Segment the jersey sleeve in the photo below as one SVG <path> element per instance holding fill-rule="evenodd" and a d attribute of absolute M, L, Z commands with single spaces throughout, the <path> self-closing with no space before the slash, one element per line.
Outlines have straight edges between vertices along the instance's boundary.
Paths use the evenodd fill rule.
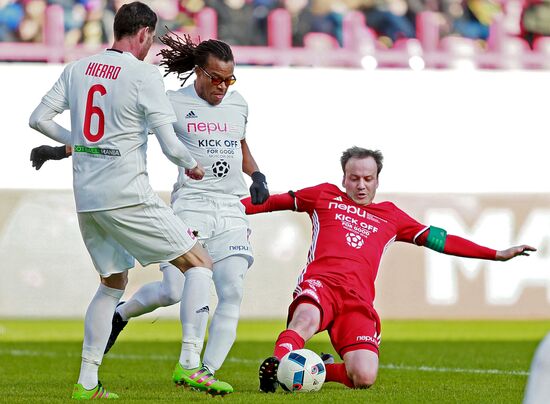
<path fill-rule="evenodd" d="M 394 205 L 395 211 L 397 231 L 396 241 L 408 242 L 414 244 L 417 237 L 430 227 L 429 226 L 422 224 Z"/>
<path fill-rule="evenodd" d="M 138 99 L 138 107 L 143 111 L 149 130 L 166 124 L 170 124 L 176 121 L 176 117 L 172 106 L 165 92 L 164 82 L 162 76 L 156 67 L 152 66 L 144 72 L 144 76 L 140 84 Z"/>
<path fill-rule="evenodd" d="M 296 211 L 301 212 L 313 212 L 317 200 L 322 191 L 325 184 L 322 184 L 311 187 L 306 188 L 293 192 L 293 196 L 295 197 L 295 205 Z"/>
<path fill-rule="evenodd" d="M 263 204 L 259 205 L 254 205 L 251 201 L 251 197 L 247 197 L 241 200 L 241 202 L 245 207 L 245 211 L 247 215 L 284 210 L 295 210 L 294 198 L 290 192 L 285 194 L 280 194 L 270 195 L 268 199 Z"/>
<path fill-rule="evenodd" d="M 455 235 L 447 234 L 445 241 L 443 253 L 462 257 L 483 259 L 490 260 L 496 260 L 496 250 L 483 246 L 477 244 L 471 241 Z M 420 236 L 416 238 L 416 244 L 424 246 L 428 236 L 428 232 L 423 232 Z"/>
<path fill-rule="evenodd" d="M 69 109 L 70 105 L 69 104 L 68 83 L 70 76 L 70 69 L 72 69 L 73 64 L 67 65 L 58 79 L 51 89 L 44 95 L 41 102 L 43 103 L 55 111 L 61 113 L 65 110 Z"/>

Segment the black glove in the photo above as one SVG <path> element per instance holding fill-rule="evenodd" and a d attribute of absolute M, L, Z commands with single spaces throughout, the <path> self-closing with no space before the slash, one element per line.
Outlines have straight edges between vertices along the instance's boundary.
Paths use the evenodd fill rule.
<path fill-rule="evenodd" d="M 253 182 L 250 187 L 251 203 L 255 205 L 263 204 L 270 196 L 267 184 L 265 175 L 258 171 L 254 171 L 251 176 Z"/>
<path fill-rule="evenodd" d="M 67 157 L 66 150 L 65 146 L 54 147 L 45 145 L 43 145 L 32 149 L 30 159 L 32 162 L 32 166 L 39 170 L 46 161 L 51 160 L 60 160 Z"/>

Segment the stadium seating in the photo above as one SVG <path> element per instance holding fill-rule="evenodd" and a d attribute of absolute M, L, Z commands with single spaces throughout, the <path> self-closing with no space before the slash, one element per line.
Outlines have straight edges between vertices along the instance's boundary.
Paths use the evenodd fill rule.
<path fill-rule="evenodd" d="M 520 37 L 511 33 L 509 15 L 498 16 L 491 24 L 487 42 L 455 36 L 446 36 L 441 38 L 438 17 L 435 13 L 427 11 L 416 14 L 416 38 L 400 38 L 389 47 L 379 40 L 376 33 L 366 25 L 364 14 L 358 11 L 350 11 L 343 16 L 341 24 L 341 39 L 324 32 L 309 32 L 303 36 L 303 47 L 292 46 L 293 24 L 290 12 L 283 8 L 277 8 L 270 11 L 267 18 L 267 46 L 233 46 L 238 63 L 251 65 L 364 67 L 365 57 L 375 61 L 374 66 L 400 68 L 460 68 L 465 66 L 492 69 L 510 69 L 515 68 L 550 69 L 550 37 L 537 38 L 531 50 L 528 43 Z M 43 39 L 41 43 L 0 42 L 0 61 L 26 61 L 67 62 L 98 51 L 109 44 L 80 44 L 69 46 L 65 44 L 64 10 L 59 4 L 51 4 L 46 8 L 43 31 Z M 215 10 L 205 7 L 193 15 L 194 25 L 189 27 L 180 27 L 177 32 L 186 32 L 194 37 L 207 38 L 216 38 L 218 34 L 217 15 Z M 157 54 L 161 44 L 155 44 L 149 61 L 158 62 Z M 517 14 L 518 3 L 511 1 L 507 8 Z"/>

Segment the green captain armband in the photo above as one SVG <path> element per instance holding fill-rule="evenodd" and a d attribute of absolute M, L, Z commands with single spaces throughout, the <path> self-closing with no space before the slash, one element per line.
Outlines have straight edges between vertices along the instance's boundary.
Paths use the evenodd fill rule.
<path fill-rule="evenodd" d="M 444 250 L 447 233 L 446 230 L 432 226 L 430 226 L 428 236 L 425 245 L 428 248 L 438 252 L 443 252 Z"/>

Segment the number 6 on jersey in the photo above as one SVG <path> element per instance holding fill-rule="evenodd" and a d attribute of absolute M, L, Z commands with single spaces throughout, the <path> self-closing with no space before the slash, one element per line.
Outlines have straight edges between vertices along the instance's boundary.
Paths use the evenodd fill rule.
<path fill-rule="evenodd" d="M 104 114 L 100 107 L 93 105 L 93 100 L 95 92 L 99 92 L 102 97 L 106 94 L 106 90 L 104 86 L 100 84 L 96 84 L 91 87 L 88 92 L 86 105 L 84 125 L 83 126 L 83 131 L 84 135 L 89 141 L 93 142 L 97 142 L 103 137 L 104 133 Z M 94 135 L 91 131 L 91 123 L 93 115 L 97 115 L 97 131 Z"/>

